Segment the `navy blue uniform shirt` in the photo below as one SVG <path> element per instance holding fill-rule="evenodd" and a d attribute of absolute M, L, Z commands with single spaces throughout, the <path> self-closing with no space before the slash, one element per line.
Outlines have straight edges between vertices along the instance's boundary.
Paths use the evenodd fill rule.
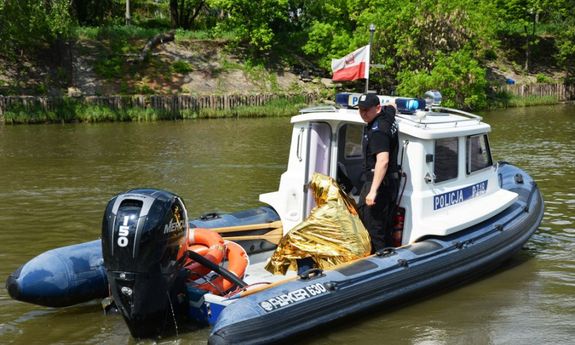
<path fill-rule="evenodd" d="M 371 180 L 373 176 L 372 171 L 375 167 L 377 153 L 385 152 L 389 152 L 389 163 L 385 178 L 398 171 L 397 161 L 398 147 L 398 126 L 395 117 L 395 109 L 390 106 L 384 106 L 381 111 L 372 122 L 367 124 L 364 133 L 363 143 L 365 156 L 364 167 L 367 179 Z"/>

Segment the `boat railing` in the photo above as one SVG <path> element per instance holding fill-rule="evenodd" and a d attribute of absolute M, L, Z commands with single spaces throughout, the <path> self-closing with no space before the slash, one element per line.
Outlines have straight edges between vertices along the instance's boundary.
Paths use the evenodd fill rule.
<path fill-rule="evenodd" d="M 327 105 L 325 106 L 319 106 L 306 108 L 299 110 L 300 114 L 312 113 L 321 112 L 335 112 L 339 111 L 340 108 L 333 105 Z"/>
<path fill-rule="evenodd" d="M 450 112 L 455 114 L 469 117 L 470 120 L 474 120 L 482 121 L 483 118 L 481 116 L 467 112 L 457 109 L 449 108 L 445 107 L 435 106 L 431 108 L 433 109 L 431 110 L 436 110 L 444 112 Z"/>
<path fill-rule="evenodd" d="M 421 111 L 413 115 L 405 116 L 401 116 L 401 119 L 411 122 L 417 127 L 426 128 L 436 125 L 453 124 L 454 127 L 457 127 L 460 123 L 465 122 L 473 121 L 479 123 L 484 119 L 482 117 L 471 113 L 456 109 L 438 106 L 434 106 L 428 111 Z M 437 116 L 445 116 L 451 114 L 457 115 L 465 117 L 464 119 L 460 119 L 456 120 L 451 119 L 443 121 L 435 119 L 432 121 L 426 121 L 428 118 L 428 116 L 436 117 Z"/>

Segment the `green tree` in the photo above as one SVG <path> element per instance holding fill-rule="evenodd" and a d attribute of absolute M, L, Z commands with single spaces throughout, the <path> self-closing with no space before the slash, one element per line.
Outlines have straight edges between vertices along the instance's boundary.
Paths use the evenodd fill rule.
<path fill-rule="evenodd" d="M 487 103 L 487 98 L 486 93 L 488 85 L 485 70 L 473 56 L 470 52 L 461 50 L 447 55 L 443 54 L 439 54 L 433 67 L 429 72 L 424 71 L 404 70 L 399 72 L 397 77 L 399 82 L 397 90 L 400 95 L 415 97 L 423 95 L 425 91 L 432 89 L 437 89 L 442 92 L 444 99 L 443 105 L 450 107 L 458 107 L 468 109 L 480 109 L 486 107 Z"/>
<path fill-rule="evenodd" d="M 207 9 L 207 2 L 204 0 L 169 0 L 171 22 L 173 27 L 187 29 L 191 29 L 193 26 L 195 20 L 198 16 L 203 10 Z"/>
<path fill-rule="evenodd" d="M 72 0 L 71 9 L 72 14 L 80 25 L 85 26 L 95 26 L 104 24 L 111 16 L 115 8 L 119 7 L 120 4 L 113 0 Z"/>
<path fill-rule="evenodd" d="M 390 2 L 371 1 L 370 9 L 361 13 L 358 18 L 359 28 L 365 32 L 370 22 L 377 26 L 374 45 L 374 57 L 386 65 L 386 72 L 394 74 L 404 69 L 419 70 L 430 70 L 434 67 L 438 54 L 445 54 L 464 49 L 475 52 L 476 57 L 481 56 L 486 49 L 491 49 L 497 42 L 494 31 L 490 30 L 487 24 L 490 20 L 488 6 L 477 1 L 461 0 L 438 0 L 404 1 L 397 0 Z"/>
<path fill-rule="evenodd" d="M 531 49 L 536 40 L 536 25 L 547 1 L 543 0 L 495 0 L 497 6 L 499 18 L 498 21 L 498 29 L 503 34 L 519 36 L 523 42 L 522 47 L 524 54 L 524 59 L 523 64 L 525 71 L 529 71 L 531 59 Z"/>
<path fill-rule="evenodd" d="M 4 0 L 0 9 L 0 21 L 3 25 L 0 26 L 0 48 L 4 55 L 16 55 L 24 52 L 51 45 L 58 39 L 64 39 L 69 35 L 72 24 L 72 22 L 69 12 L 71 0 L 48 0 L 44 1 L 24 0 Z"/>
<path fill-rule="evenodd" d="M 482 105 L 485 98 L 485 70 L 480 68 L 479 62 L 487 52 L 494 49 L 498 43 L 495 27 L 487 24 L 493 22 L 494 4 L 490 1 L 454 0 L 422 0 L 416 1 L 394 0 L 326 0 L 321 2 L 323 16 L 313 22 L 309 31 L 309 39 L 304 48 L 305 52 L 317 57 L 323 67 L 329 68 L 331 58 L 341 57 L 353 50 L 369 42 L 369 26 L 373 23 L 376 27 L 372 49 L 371 62 L 385 65 L 384 69 L 371 69 L 370 74 L 370 84 L 374 87 L 380 87 L 391 89 L 397 86 L 399 91 L 415 95 L 430 88 L 444 87 L 451 90 L 441 90 L 448 95 L 457 96 L 456 103 L 468 107 L 477 107 Z M 461 91 L 454 91 L 455 84 L 442 81 L 438 74 L 447 66 L 458 66 L 449 72 L 451 81 L 456 80 L 469 85 L 457 85 Z M 471 96 L 476 92 L 480 94 L 477 101 Z M 470 71 L 463 68 L 465 63 L 470 63 Z M 423 83 L 421 87 L 416 88 L 417 82 Z M 432 82 L 442 84 L 432 86 Z"/>
<path fill-rule="evenodd" d="M 239 42 L 247 43 L 249 49 L 254 53 L 266 51 L 270 50 L 275 42 L 277 33 L 286 28 L 286 23 L 289 21 L 288 0 L 263 0 L 259 1 L 243 0 L 211 0 L 212 7 L 219 9 L 223 12 L 225 20 L 220 23 L 218 27 L 220 29 L 234 32 Z"/>
<path fill-rule="evenodd" d="M 303 51 L 307 54 L 316 57 L 320 65 L 326 69 L 330 69 L 331 59 L 341 57 L 363 45 L 355 42 L 358 38 L 354 39 L 354 32 L 358 24 L 356 18 L 358 13 L 354 11 L 354 5 L 362 5 L 354 0 L 321 0 L 316 2 L 316 6 L 310 9 L 309 14 L 311 19 L 307 30 L 308 34 L 308 39 L 306 43 L 303 47 Z M 366 38 L 366 34 L 362 34 L 362 38 Z M 367 41 L 363 39 L 363 43 Z"/>
<path fill-rule="evenodd" d="M 569 84 L 575 84 L 575 0 L 555 0 L 550 10 L 552 14 L 550 17 L 550 22 L 554 23 L 553 30 L 553 34 L 555 35 L 557 51 L 556 57 L 560 65 L 567 73 L 567 78 L 566 82 Z"/>

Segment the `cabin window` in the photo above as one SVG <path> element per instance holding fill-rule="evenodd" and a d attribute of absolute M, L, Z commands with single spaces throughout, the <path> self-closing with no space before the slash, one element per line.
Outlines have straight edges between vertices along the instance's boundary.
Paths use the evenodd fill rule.
<path fill-rule="evenodd" d="M 339 127 L 337 136 L 338 140 L 337 166 L 336 179 L 346 192 L 353 195 L 357 195 L 362 185 L 361 177 L 363 170 L 363 156 L 362 141 L 364 124 L 344 123 Z"/>
<path fill-rule="evenodd" d="M 329 174 L 330 152 L 332 137 L 331 127 L 328 123 L 319 122 L 317 123 L 311 123 L 308 140 L 308 165 L 307 169 L 309 174 L 306 178 L 306 184 L 310 182 L 314 171 L 325 175 Z M 313 194 L 306 190 L 307 198 L 304 205 L 304 216 L 308 216 L 312 208 L 316 206 L 314 201 Z"/>
<path fill-rule="evenodd" d="M 458 174 L 458 138 L 456 137 L 452 138 L 437 139 L 435 142 L 434 173 L 436 183 L 456 178 Z"/>
<path fill-rule="evenodd" d="M 364 125 L 347 125 L 345 132 L 345 159 L 362 158 L 362 138 Z"/>
<path fill-rule="evenodd" d="M 476 171 L 492 166 L 492 158 L 490 152 L 488 140 L 487 135 L 476 135 L 467 137 L 467 154 L 466 158 L 467 174 L 470 174 Z"/>

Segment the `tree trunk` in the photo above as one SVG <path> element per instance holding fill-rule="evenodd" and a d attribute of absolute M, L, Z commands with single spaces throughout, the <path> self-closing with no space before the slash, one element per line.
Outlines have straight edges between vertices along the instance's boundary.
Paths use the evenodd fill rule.
<path fill-rule="evenodd" d="M 524 68 L 527 73 L 529 70 L 529 62 L 530 42 L 530 36 L 529 31 L 527 26 L 524 26 L 524 30 L 526 34 L 526 39 L 525 58 L 525 63 Z"/>
<path fill-rule="evenodd" d="M 179 28 L 190 29 L 193 25 L 194 21 L 206 4 L 206 0 L 199 0 L 195 1 L 187 0 L 170 0 L 169 4 L 170 8 L 171 23 L 174 28 Z"/>
<path fill-rule="evenodd" d="M 167 42 L 174 41 L 175 33 L 174 31 L 170 31 L 166 33 L 161 33 L 155 36 L 146 43 L 139 56 L 137 60 L 138 64 L 139 63 L 143 62 L 149 52 L 156 48 L 159 45 Z"/>

